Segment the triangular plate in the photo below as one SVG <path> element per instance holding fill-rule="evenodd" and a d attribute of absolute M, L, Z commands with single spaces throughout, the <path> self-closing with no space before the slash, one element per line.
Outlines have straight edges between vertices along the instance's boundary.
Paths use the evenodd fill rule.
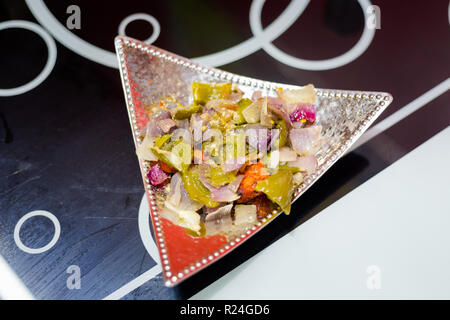
<path fill-rule="evenodd" d="M 221 70 L 200 65 L 190 60 L 137 40 L 127 37 L 118 36 L 115 40 L 115 44 L 127 107 L 135 144 L 140 144 L 139 135 L 149 120 L 145 106 L 170 95 L 181 98 L 190 96 L 192 82 L 197 81 L 210 83 L 225 82 L 237 83 L 248 97 L 256 90 L 261 90 L 266 95 L 275 96 L 275 88 L 299 88 L 297 86 L 275 83 L 232 74 Z M 296 190 L 292 202 L 297 199 L 331 167 L 354 143 L 392 101 L 392 97 L 389 93 L 379 92 L 347 91 L 330 89 L 317 89 L 317 123 L 322 126 L 322 135 L 327 139 L 316 155 L 319 165 L 315 172 L 306 177 L 302 185 Z M 151 219 L 157 245 L 161 259 L 164 279 L 167 286 L 174 286 L 222 257 L 245 241 L 269 223 L 281 213 L 275 211 L 239 236 L 229 239 L 219 235 L 198 238 L 188 235 L 184 229 L 159 216 L 158 196 L 152 189 L 146 176 L 149 168 L 145 161 L 140 161 L 142 176 L 149 203 Z"/>

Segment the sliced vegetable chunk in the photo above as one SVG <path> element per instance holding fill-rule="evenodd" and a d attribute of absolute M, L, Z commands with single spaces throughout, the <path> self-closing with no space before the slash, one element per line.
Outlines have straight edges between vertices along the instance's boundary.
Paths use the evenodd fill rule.
<path fill-rule="evenodd" d="M 209 101 L 213 99 L 223 99 L 232 93 L 232 83 L 213 84 L 209 84 L 194 82 L 192 85 L 194 104 L 198 104 L 205 105 Z"/>
<path fill-rule="evenodd" d="M 206 188 L 200 180 L 199 177 L 198 167 L 193 166 L 181 174 L 184 187 L 190 198 L 212 208 L 219 206 L 219 202 L 212 200 L 210 192 L 208 188 Z"/>
<path fill-rule="evenodd" d="M 172 117 L 177 120 L 180 120 L 189 119 L 192 115 L 193 114 L 198 112 L 201 111 L 202 107 L 200 104 L 194 104 L 190 106 L 184 106 L 180 105 L 175 109 L 173 114 Z"/>
<path fill-rule="evenodd" d="M 269 199 L 273 202 L 279 205 L 282 210 L 287 214 L 291 213 L 290 212 L 291 206 L 291 200 L 293 192 L 293 171 L 283 166 L 280 166 L 278 171 L 273 175 L 264 180 L 258 182 L 255 188 L 256 191 L 265 193 Z"/>

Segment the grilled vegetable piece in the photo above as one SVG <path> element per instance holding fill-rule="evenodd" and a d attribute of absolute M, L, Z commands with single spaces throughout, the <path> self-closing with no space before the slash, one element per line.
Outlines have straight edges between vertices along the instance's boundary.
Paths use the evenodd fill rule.
<path fill-rule="evenodd" d="M 238 108 L 237 110 L 240 120 L 240 124 L 242 124 L 246 122 L 243 113 L 242 115 L 242 111 L 248 107 L 248 106 L 252 104 L 252 100 L 251 100 L 247 98 L 244 98 L 238 101 L 240 102 L 236 103 L 238 104 Z"/>
<path fill-rule="evenodd" d="M 272 203 L 267 197 L 265 194 L 261 194 L 248 202 L 248 204 L 252 204 L 256 206 L 257 216 L 257 217 L 260 221 L 262 219 L 272 212 L 273 208 L 274 207 Z"/>
<path fill-rule="evenodd" d="M 293 172 L 292 168 L 284 166 L 280 166 L 277 172 L 266 179 L 258 182 L 254 190 L 258 192 L 263 192 L 271 201 L 279 205 L 282 210 L 287 214 L 291 213 L 290 212 L 291 204 L 291 200 L 293 192 Z"/>
<path fill-rule="evenodd" d="M 249 204 L 251 205 L 236 205 L 234 208 L 234 215 L 235 219 L 234 220 L 234 224 L 240 226 L 249 226 L 254 225 L 257 221 L 257 208 L 255 205 Z"/>
<path fill-rule="evenodd" d="M 198 166 L 193 166 L 181 173 L 181 175 L 184 187 L 190 198 L 212 208 L 219 206 L 219 202 L 212 200 L 210 190 L 204 186 L 204 184 L 200 181 L 199 177 Z"/>
<path fill-rule="evenodd" d="M 232 83 L 213 84 L 209 84 L 194 82 L 192 85 L 194 104 L 198 104 L 205 105 L 209 101 L 215 99 L 224 99 L 232 93 Z"/>
<path fill-rule="evenodd" d="M 236 179 L 236 173 L 233 171 L 227 172 L 223 171 L 221 167 L 219 166 L 217 167 L 213 167 L 210 169 L 209 176 L 211 180 L 211 184 L 215 187 L 220 187 L 232 182 Z"/>
<path fill-rule="evenodd" d="M 161 161 L 158 161 L 158 163 L 163 171 L 166 173 L 176 173 L 177 171 L 176 169 L 171 167 L 165 163 Z"/>
<path fill-rule="evenodd" d="M 156 157 L 162 162 L 175 169 L 178 171 L 186 171 L 192 161 L 192 146 L 189 144 L 179 139 L 180 140 L 170 141 L 166 143 L 160 148 L 155 146 L 150 149 Z"/>
<path fill-rule="evenodd" d="M 261 192 L 258 192 L 255 188 L 258 182 L 268 178 L 270 175 L 269 171 L 265 168 L 263 162 L 258 162 L 258 163 L 248 166 L 245 172 L 245 175 L 239 187 L 238 191 L 242 197 L 236 201 L 239 203 L 245 203 L 261 194 Z"/>
<path fill-rule="evenodd" d="M 160 148 L 164 147 L 162 146 L 169 141 L 172 135 L 173 134 L 165 134 L 155 139 L 154 146 L 155 147 Z"/>
<path fill-rule="evenodd" d="M 276 129 L 280 130 L 279 131 L 279 137 L 278 135 L 279 141 L 279 148 L 285 146 L 288 140 L 288 136 L 289 132 L 286 122 L 282 119 L 280 119 L 276 124 Z"/>
<path fill-rule="evenodd" d="M 174 119 L 179 120 L 190 119 L 191 115 L 200 111 L 201 111 L 202 107 L 200 104 L 195 104 L 188 106 L 184 106 L 180 104 L 176 107 L 172 116 Z"/>

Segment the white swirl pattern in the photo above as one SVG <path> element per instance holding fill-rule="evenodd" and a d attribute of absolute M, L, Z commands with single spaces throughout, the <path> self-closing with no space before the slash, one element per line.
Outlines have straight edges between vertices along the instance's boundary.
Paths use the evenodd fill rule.
<path fill-rule="evenodd" d="M 57 55 L 57 48 L 54 39 L 40 26 L 34 23 L 28 21 L 18 20 L 11 20 L 4 22 L 0 22 L 0 30 L 3 30 L 13 28 L 19 28 L 29 30 L 34 32 L 40 36 L 45 42 L 48 50 L 48 54 L 47 61 L 43 69 L 38 76 L 28 83 L 18 87 L 6 89 L 0 89 L 0 96 L 13 96 L 22 94 L 27 92 L 33 89 L 43 82 L 48 76 L 52 71 L 56 61 Z"/>
<path fill-rule="evenodd" d="M 153 16 L 143 13 L 136 13 L 138 14 L 133 14 L 124 19 L 120 24 L 119 27 L 118 31 L 120 35 L 125 36 L 125 30 L 128 24 L 133 21 L 138 20 L 143 20 L 148 22 L 152 25 L 153 29 L 153 33 L 152 34 L 148 39 L 143 41 L 149 44 L 153 43 L 159 37 L 160 31 L 160 25 L 158 21 Z"/>
<path fill-rule="evenodd" d="M 369 46 L 375 34 L 375 28 L 370 28 L 365 22 L 365 27 L 362 36 L 355 46 L 348 51 L 346 53 L 334 58 L 323 60 L 310 60 L 300 59 L 287 54 L 274 46 L 271 42 L 262 42 L 261 45 L 263 50 L 277 60 L 291 67 L 307 70 L 326 70 L 340 67 L 351 62 L 360 56 Z M 261 14 L 264 1 L 254 1 L 251 8 L 250 15 L 250 25 L 252 32 L 257 39 L 263 32 L 261 21 Z M 359 3 L 364 12 L 365 20 L 367 22 L 368 15 L 367 10 L 363 10 L 371 5 L 370 0 L 358 0 Z M 309 1 L 305 1 L 306 5 Z"/>
<path fill-rule="evenodd" d="M 356 59 L 365 51 L 372 41 L 375 31 L 366 26 L 359 42 L 345 54 L 331 59 L 314 61 L 301 59 L 287 55 L 270 43 L 283 34 L 300 16 L 308 4 L 310 0 L 292 0 L 286 9 L 266 28 L 262 30 L 261 21 L 261 15 L 265 0 L 254 0 L 251 5 L 249 17 L 251 29 L 254 34 L 253 37 L 225 50 L 193 59 L 199 63 L 215 67 L 234 62 L 262 49 L 279 61 L 294 68 L 310 70 L 325 70 L 340 67 Z M 62 44 L 74 52 L 92 61 L 114 68 L 118 68 L 115 54 L 93 45 L 78 37 L 62 25 L 52 14 L 42 0 L 25 0 L 34 17 Z M 138 13 L 128 17 L 121 23 L 120 34 L 124 34 L 125 24 L 132 20 L 143 17 L 152 24 L 154 29 L 151 37 L 145 41 L 154 42 L 159 34 L 159 23 L 151 16 L 144 13 Z M 366 7 L 371 5 L 370 0 L 358 0 L 363 10 L 365 19 L 367 19 Z"/>

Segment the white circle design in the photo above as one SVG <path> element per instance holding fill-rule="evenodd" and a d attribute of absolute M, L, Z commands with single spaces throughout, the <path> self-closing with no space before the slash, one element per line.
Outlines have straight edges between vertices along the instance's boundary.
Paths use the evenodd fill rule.
<path fill-rule="evenodd" d="M 309 60 L 297 58 L 287 54 L 276 47 L 270 42 L 266 42 L 262 43 L 262 49 L 277 60 L 289 66 L 300 69 L 309 70 L 327 70 L 340 67 L 353 61 L 359 57 L 369 46 L 375 34 L 375 28 L 370 28 L 366 22 L 369 14 L 364 9 L 372 5 L 369 0 L 358 0 L 359 3 L 364 13 L 365 28 L 361 37 L 355 46 L 344 54 L 334 58 L 323 60 Z M 250 26 L 253 34 L 258 38 L 263 32 L 261 21 L 261 13 L 264 2 L 260 1 L 258 2 L 254 1 L 252 5 L 250 13 Z"/>
<path fill-rule="evenodd" d="M 284 33 L 300 16 L 309 3 L 309 0 L 292 0 L 287 7 L 270 25 L 266 27 L 262 33 L 252 37 L 232 47 L 219 52 L 192 59 L 196 62 L 210 66 L 218 66 L 228 64 L 245 57 L 257 51 L 262 48 L 262 44 L 270 42 L 274 40 Z M 261 11 L 266 0 L 253 0 L 250 11 L 250 20 L 255 19 L 261 19 Z M 260 8 L 261 10 L 255 10 Z"/>
<path fill-rule="evenodd" d="M 129 16 L 124 19 L 120 24 L 118 30 L 119 34 L 123 36 L 126 36 L 125 31 L 126 28 L 129 23 L 136 20 L 141 20 L 149 22 L 152 26 L 153 28 L 153 32 L 151 36 L 146 40 L 143 41 L 149 44 L 153 43 L 158 37 L 160 33 L 160 25 L 158 21 L 152 16 L 144 13 L 137 13 Z"/>
<path fill-rule="evenodd" d="M 39 75 L 31 81 L 21 86 L 13 88 L 5 89 L 0 89 L 0 96 L 13 96 L 25 93 L 33 89 L 43 82 L 49 75 L 53 69 L 56 61 L 57 54 L 57 50 L 55 42 L 53 38 L 40 26 L 34 23 L 28 21 L 20 20 L 9 20 L 11 21 L 0 22 L 0 30 L 3 30 L 11 28 L 20 28 L 29 30 L 39 35 L 45 42 L 48 50 L 48 54 L 47 61 L 43 69 Z"/>
<path fill-rule="evenodd" d="M 61 227 L 59 222 L 57 218 L 51 213 L 47 211 L 41 210 L 35 210 L 37 211 L 32 211 L 24 215 L 17 223 L 14 230 L 14 240 L 17 246 L 23 251 L 27 253 L 34 254 L 39 254 L 47 251 L 53 247 L 57 242 L 60 236 L 61 231 Z M 46 245 L 40 248 L 30 248 L 24 245 L 20 238 L 20 230 L 24 222 L 31 218 L 37 216 L 41 216 L 46 217 L 53 222 L 55 228 L 54 235 L 51 241 Z"/>
<path fill-rule="evenodd" d="M 72 51 L 83 57 L 106 66 L 114 68 L 118 68 L 117 58 L 116 58 L 115 54 L 107 50 L 102 49 L 91 44 L 83 40 L 71 32 L 56 19 L 46 6 L 43 0 L 25 0 L 28 7 L 37 21 L 49 31 L 59 42 Z"/>
<path fill-rule="evenodd" d="M 365 51 L 372 41 L 375 31 L 370 29 L 366 26 L 358 43 L 345 54 L 331 59 L 314 61 L 301 59 L 290 56 L 269 44 L 282 34 L 296 21 L 308 4 L 310 0 L 292 0 L 284 11 L 268 26 L 262 31 L 261 24 L 261 13 L 265 0 L 253 0 L 250 11 L 250 23 L 254 36 L 234 46 L 222 51 L 192 59 L 199 63 L 214 67 L 228 64 L 252 54 L 262 48 L 274 58 L 291 67 L 310 70 L 324 70 L 330 68 L 336 68 L 346 64 L 357 58 Z M 52 14 L 46 6 L 43 0 L 25 0 L 34 17 L 59 41 L 65 46 L 74 52 L 92 61 L 114 68 L 118 68 L 117 60 L 115 54 L 106 50 L 97 47 L 81 39 L 64 27 Z M 364 12 L 365 21 L 368 15 L 363 8 L 372 4 L 368 0 L 358 0 Z M 151 38 L 146 41 L 150 40 L 156 35 L 155 30 Z"/>
<path fill-rule="evenodd" d="M 160 259 L 157 247 L 155 241 L 151 235 L 150 224 L 150 214 L 149 205 L 146 194 L 144 193 L 143 197 L 140 203 L 139 209 L 138 220 L 138 224 L 140 236 L 145 248 L 152 258 L 157 264 L 160 264 Z"/>

